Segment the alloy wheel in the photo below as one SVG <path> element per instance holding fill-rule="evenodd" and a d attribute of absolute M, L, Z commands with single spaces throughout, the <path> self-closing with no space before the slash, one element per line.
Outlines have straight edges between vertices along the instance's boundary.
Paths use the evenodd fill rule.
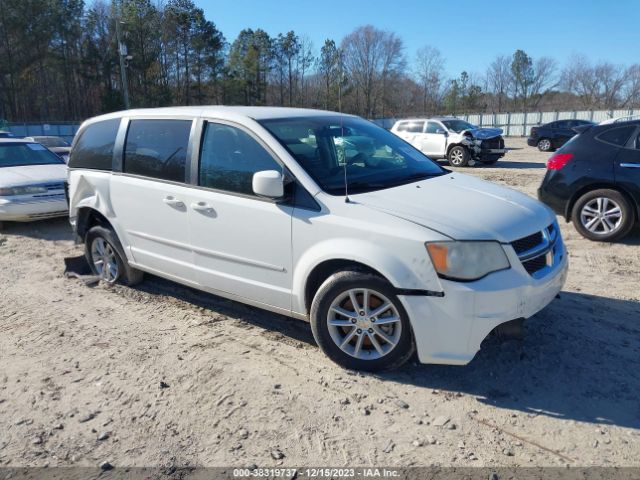
<path fill-rule="evenodd" d="M 460 165 L 462 164 L 464 159 L 464 155 L 463 151 L 459 149 L 456 149 L 451 152 L 451 163 L 456 166 Z"/>
<path fill-rule="evenodd" d="M 328 330 L 333 341 L 341 350 L 351 356 L 361 360 L 376 360 L 388 354 L 398 345 L 402 331 L 402 324 L 400 315 L 397 309 L 389 299 L 375 290 L 362 288 L 347 290 L 336 297 L 330 306 L 327 318 Z"/>
<path fill-rule="evenodd" d="M 539 141 L 538 146 L 541 151 L 549 151 L 551 148 L 551 144 L 550 140 L 546 139 L 543 139 Z"/>
<path fill-rule="evenodd" d="M 583 226 L 589 231 L 597 235 L 608 235 L 620 228 L 623 219 L 621 207 L 612 199 L 605 197 L 596 197 L 585 204 L 582 208 L 580 214 L 580 220 Z"/>
<path fill-rule="evenodd" d="M 91 244 L 91 258 L 96 272 L 100 278 L 109 283 L 115 282 L 118 278 L 119 274 L 119 270 L 115 251 L 111 245 L 102 237 L 96 237 Z"/>

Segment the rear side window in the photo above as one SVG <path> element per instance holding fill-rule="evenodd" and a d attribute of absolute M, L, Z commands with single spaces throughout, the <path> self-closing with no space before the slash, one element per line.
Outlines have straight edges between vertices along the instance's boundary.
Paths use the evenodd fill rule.
<path fill-rule="evenodd" d="M 120 123 L 120 118 L 92 123 L 81 134 L 71 152 L 69 163 L 69 167 L 74 168 L 82 168 L 108 171 L 112 170 L 112 165 L 114 146 L 116 137 Z"/>
<path fill-rule="evenodd" d="M 415 123 L 410 123 L 407 128 L 406 131 L 413 133 L 421 133 L 423 132 L 424 124 L 426 122 L 413 122 Z"/>
<path fill-rule="evenodd" d="M 254 195 L 252 184 L 253 174 L 260 171 L 269 170 L 283 171 L 281 167 L 273 158 L 255 139 L 245 132 L 237 128 L 222 124 L 208 123 L 203 137 L 199 173 L 199 185 L 219 190 L 248 195 Z"/>
<path fill-rule="evenodd" d="M 123 171 L 127 173 L 176 182 L 185 182 L 185 168 L 187 160 L 187 151 L 192 121 L 188 120 L 152 120 L 130 120 L 125 147 Z"/>
<path fill-rule="evenodd" d="M 396 131 L 400 132 L 407 131 L 408 129 L 408 125 L 405 121 L 404 123 L 401 123 L 397 126 Z"/>
<path fill-rule="evenodd" d="M 625 126 L 623 127 L 611 128 L 602 133 L 596 137 L 600 141 L 618 146 L 624 146 L 627 142 L 632 134 L 635 130 L 636 126 Z"/>

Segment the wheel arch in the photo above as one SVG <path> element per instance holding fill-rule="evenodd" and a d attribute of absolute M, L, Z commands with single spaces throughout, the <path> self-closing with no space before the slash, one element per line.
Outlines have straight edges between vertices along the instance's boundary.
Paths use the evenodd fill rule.
<path fill-rule="evenodd" d="M 85 206 L 77 208 L 76 233 L 80 238 L 84 239 L 88 231 L 94 226 L 99 225 L 113 230 L 113 226 L 106 216 L 96 209 L 89 206 Z"/>
<path fill-rule="evenodd" d="M 393 287 L 398 290 L 441 291 L 441 284 L 425 248 L 419 243 L 403 249 L 404 255 L 398 256 L 390 249 L 362 239 L 333 239 L 316 244 L 305 252 L 295 263 L 292 285 L 292 310 L 301 315 L 308 315 L 315 294 L 320 286 L 331 274 L 345 269 L 354 268 L 375 274 L 386 280 Z"/>
<path fill-rule="evenodd" d="M 455 147 L 459 146 L 464 148 L 467 150 L 469 150 L 467 146 L 461 143 L 457 142 L 458 143 L 454 143 L 447 145 L 446 156 L 448 157 L 450 150 Z"/>
<path fill-rule="evenodd" d="M 635 215 L 634 221 L 637 222 L 640 218 L 640 206 L 634 199 L 632 195 L 623 188 L 614 183 L 602 182 L 599 182 L 590 184 L 583 187 L 575 192 L 567 203 L 564 214 L 566 221 L 570 221 L 575 204 L 580 197 L 589 192 L 594 190 L 605 189 L 613 190 L 623 195 L 632 207 Z"/>
<path fill-rule="evenodd" d="M 389 281 L 384 275 L 377 270 L 365 264 L 358 261 L 341 258 L 336 258 L 322 261 L 313 268 L 306 279 L 304 290 L 304 303 L 305 313 L 309 314 L 314 297 L 320 287 L 329 277 L 335 273 L 346 270 L 355 270 L 376 275 L 388 281 Z"/>

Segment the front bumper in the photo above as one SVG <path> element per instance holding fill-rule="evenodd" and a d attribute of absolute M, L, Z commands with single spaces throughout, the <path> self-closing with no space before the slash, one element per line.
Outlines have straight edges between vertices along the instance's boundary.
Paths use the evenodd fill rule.
<path fill-rule="evenodd" d="M 0 199 L 0 221 L 18 221 L 22 222 L 55 217 L 60 217 L 68 215 L 68 205 L 64 195 L 60 195 L 53 198 L 45 199 L 17 199 L 4 198 Z"/>
<path fill-rule="evenodd" d="M 515 319 L 531 317 L 549 304 L 561 290 L 566 280 L 568 269 L 568 261 L 565 246 L 561 245 L 559 260 L 545 276 L 537 279 L 527 273 L 514 251 L 508 253 L 509 260 L 512 265 L 510 269 L 493 273 L 482 279 L 469 283 L 441 280 L 445 296 L 440 298 L 420 296 L 399 296 L 409 316 L 414 333 L 419 361 L 425 363 L 464 365 L 471 361 L 480 348 L 480 344 L 493 329 L 499 325 Z"/>
<path fill-rule="evenodd" d="M 537 146 L 538 140 L 538 138 L 530 137 L 528 137 L 527 140 L 527 145 L 530 146 L 534 147 Z"/>

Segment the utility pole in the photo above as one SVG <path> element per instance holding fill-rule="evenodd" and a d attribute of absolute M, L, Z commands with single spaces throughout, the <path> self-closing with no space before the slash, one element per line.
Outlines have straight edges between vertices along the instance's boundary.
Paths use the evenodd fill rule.
<path fill-rule="evenodd" d="M 122 22 L 120 20 L 120 14 L 119 1 L 117 0 L 114 3 L 115 12 L 116 32 L 118 47 L 118 54 L 120 66 L 120 71 L 123 94 L 125 109 L 129 110 L 130 106 L 128 87 L 126 68 L 126 62 L 128 54 L 126 45 L 122 42 L 120 26 Z"/>

